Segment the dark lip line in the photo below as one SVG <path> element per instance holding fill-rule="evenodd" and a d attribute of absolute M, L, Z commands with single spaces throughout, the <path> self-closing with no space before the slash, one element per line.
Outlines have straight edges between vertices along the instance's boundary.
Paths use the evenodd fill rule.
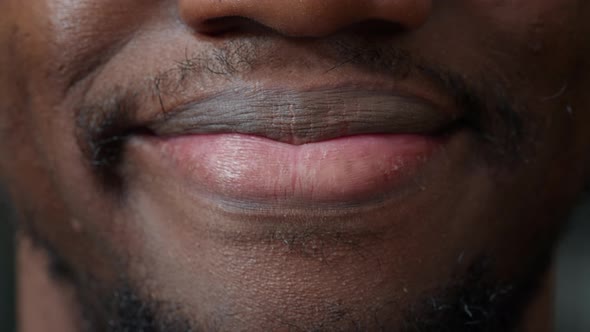
<path fill-rule="evenodd" d="M 163 138 L 188 135 L 233 133 L 259 136 L 285 143 L 297 145 L 310 143 L 342 137 L 366 134 L 403 134 L 438 135 L 455 126 L 463 114 L 457 114 L 457 108 L 450 110 L 427 99 L 395 89 L 373 89 L 357 85 L 346 85 L 334 87 L 322 86 L 306 90 L 261 88 L 255 89 L 248 87 L 230 88 L 196 101 L 185 103 L 166 112 L 162 112 L 154 119 L 140 126 L 140 132 Z"/>

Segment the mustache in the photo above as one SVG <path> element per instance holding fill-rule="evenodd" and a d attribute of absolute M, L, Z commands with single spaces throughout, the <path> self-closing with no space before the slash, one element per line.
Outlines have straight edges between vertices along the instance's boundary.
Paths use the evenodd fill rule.
<path fill-rule="evenodd" d="M 351 66 L 361 72 L 385 76 L 392 81 L 402 81 L 417 78 L 430 82 L 452 99 L 461 118 L 446 115 L 428 105 L 426 101 L 374 91 L 359 91 L 356 86 L 313 91 L 263 90 L 254 91 L 250 86 L 215 91 L 207 96 L 167 110 L 164 99 L 189 94 L 194 87 L 207 87 L 211 80 L 221 77 L 229 79 L 264 68 L 277 69 L 296 60 L 275 54 L 272 40 L 256 38 L 228 42 L 222 46 L 190 55 L 186 52 L 184 57 L 151 79 L 148 84 L 140 83 L 95 94 L 85 99 L 76 111 L 76 140 L 90 168 L 111 178 L 116 177 L 116 169 L 122 159 L 125 142 L 134 135 L 143 134 L 166 136 L 221 132 L 257 133 L 264 131 L 267 137 L 294 144 L 302 144 L 310 141 L 377 131 L 384 133 L 404 133 L 408 132 L 432 134 L 446 129 L 453 124 L 469 127 L 478 139 L 497 152 L 491 160 L 518 156 L 518 146 L 526 135 L 522 109 L 499 82 L 489 76 L 475 77 L 470 82 L 458 71 L 427 61 L 415 54 L 382 41 L 347 38 L 331 39 L 309 48 L 328 73 L 344 66 Z M 140 111 L 155 95 L 160 110 L 147 118 Z M 327 126 L 335 109 L 339 122 L 348 124 L 343 128 Z M 359 111 L 363 117 L 341 118 Z M 372 105 L 365 109 L 353 107 L 362 104 Z"/>

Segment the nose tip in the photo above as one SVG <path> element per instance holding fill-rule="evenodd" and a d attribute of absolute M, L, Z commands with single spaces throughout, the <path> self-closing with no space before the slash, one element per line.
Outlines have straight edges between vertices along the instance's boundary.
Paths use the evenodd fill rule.
<path fill-rule="evenodd" d="M 372 20 L 388 21 L 407 29 L 414 29 L 422 25 L 427 19 L 432 8 L 432 0 L 179 0 L 180 15 L 183 21 L 198 32 L 211 33 L 220 28 L 220 20 L 232 18 L 243 18 L 251 20 L 287 36 L 298 37 L 320 37 L 332 34 L 351 25 Z"/>

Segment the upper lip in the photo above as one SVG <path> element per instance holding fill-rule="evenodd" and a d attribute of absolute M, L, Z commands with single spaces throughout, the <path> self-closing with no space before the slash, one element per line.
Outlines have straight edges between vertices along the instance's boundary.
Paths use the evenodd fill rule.
<path fill-rule="evenodd" d="M 150 133 L 162 137 L 202 134 L 233 133 L 247 134 L 265 137 L 273 140 L 296 145 L 321 141 L 346 136 L 366 134 L 411 134 L 434 135 L 450 128 L 460 116 L 455 112 L 447 110 L 429 100 L 417 96 L 380 89 L 368 89 L 353 85 L 304 90 L 256 88 L 248 87 L 228 89 L 203 99 L 186 103 L 164 112 L 144 125 Z"/>

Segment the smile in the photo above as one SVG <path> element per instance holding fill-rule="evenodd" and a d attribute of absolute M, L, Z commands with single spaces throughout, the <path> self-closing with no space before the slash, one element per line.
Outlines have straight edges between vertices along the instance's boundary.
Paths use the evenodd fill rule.
<path fill-rule="evenodd" d="M 233 202 L 276 203 L 298 206 L 329 204 L 355 204 L 382 199 L 404 188 L 446 143 L 455 131 L 460 115 L 455 111 L 416 96 L 387 91 L 357 89 L 346 87 L 302 91 L 284 90 L 233 90 L 196 102 L 190 102 L 162 115 L 146 124 L 148 135 L 139 135 L 129 142 L 145 162 L 160 165 L 162 172 L 167 172 L 170 180 L 190 187 L 191 191 Z"/>

